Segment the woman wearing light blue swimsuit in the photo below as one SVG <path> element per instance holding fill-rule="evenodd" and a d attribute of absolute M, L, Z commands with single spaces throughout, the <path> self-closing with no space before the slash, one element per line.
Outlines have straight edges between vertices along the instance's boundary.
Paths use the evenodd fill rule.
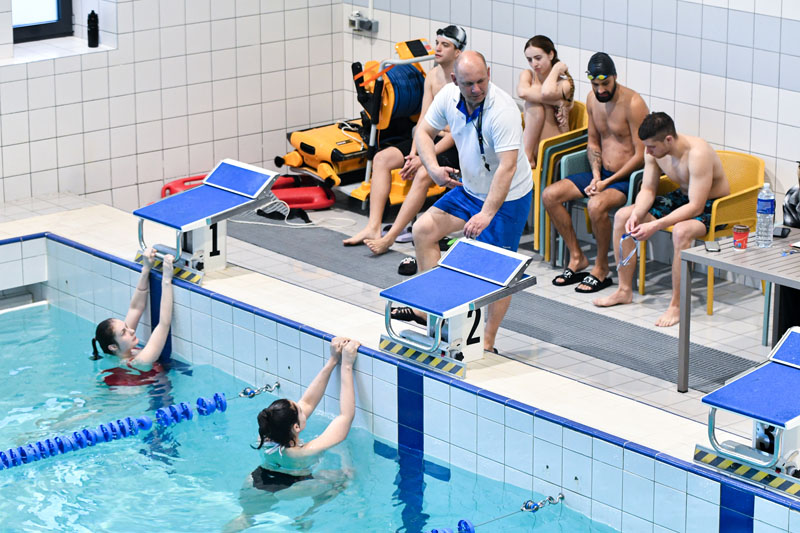
<path fill-rule="evenodd" d="M 318 507 L 340 492 L 346 483 L 347 472 L 312 471 L 325 451 L 345 440 L 351 427 L 355 413 L 355 397 L 353 368 L 360 342 L 337 336 L 330 342 L 330 358 L 310 384 L 300 400 L 296 402 L 286 399 L 278 399 L 258 414 L 259 442 L 255 448 L 261 451 L 261 465 L 254 470 L 240 494 L 241 515 L 227 526 L 223 531 L 237 531 L 252 526 L 254 515 L 266 513 L 277 500 L 288 500 L 305 497 L 313 498 L 314 503 L 310 509 L 295 519 L 295 523 L 301 522 Z M 323 396 L 333 371 L 340 364 L 340 412 L 319 436 L 304 444 L 299 434 L 306 428 L 307 418 L 311 415 Z M 271 496 L 265 499 L 264 492 Z"/>

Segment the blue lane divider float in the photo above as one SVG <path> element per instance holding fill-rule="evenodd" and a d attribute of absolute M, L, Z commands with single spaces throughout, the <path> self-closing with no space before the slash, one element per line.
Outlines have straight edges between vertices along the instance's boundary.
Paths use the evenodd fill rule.
<path fill-rule="evenodd" d="M 141 431 L 149 431 L 153 425 L 153 421 L 147 414 L 136 418 L 128 417 L 102 424 L 95 428 L 87 428 L 68 434 L 61 435 L 14 448 L 10 448 L 4 451 L 0 450 L 0 470 L 8 469 L 84 448 L 137 435 Z M 157 409 L 154 415 L 158 424 L 165 427 L 193 418 L 193 410 L 189 404 L 182 402 Z M 224 412 L 227 408 L 227 402 L 224 393 L 216 393 L 210 398 L 199 397 L 196 403 L 199 416 L 206 416 L 216 411 Z"/>

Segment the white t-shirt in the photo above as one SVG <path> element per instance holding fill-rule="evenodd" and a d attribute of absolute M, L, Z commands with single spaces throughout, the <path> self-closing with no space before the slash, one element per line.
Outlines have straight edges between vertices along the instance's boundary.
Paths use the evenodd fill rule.
<path fill-rule="evenodd" d="M 505 201 L 516 200 L 526 195 L 532 188 L 532 174 L 530 165 L 524 152 L 522 141 L 523 137 L 521 114 L 511 96 L 490 82 L 488 88 L 480 120 L 485 158 L 491 170 L 487 172 L 481 154 L 477 131 L 478 117 L 468 122 L 466 114 L 457 107 L 462 95 L 456 83 L 449 83 L 438 92 L 427 112 L 425 119 L 434 129 L 441 130 L 449 125 L 459 156 L 459 162 L 465 192 L 481 200 L 485 200 L 489 192 L 494 173 L 500 167 L 498 153 L 511 150 L 517 150 L 517 163 L 515 172 Z"/>

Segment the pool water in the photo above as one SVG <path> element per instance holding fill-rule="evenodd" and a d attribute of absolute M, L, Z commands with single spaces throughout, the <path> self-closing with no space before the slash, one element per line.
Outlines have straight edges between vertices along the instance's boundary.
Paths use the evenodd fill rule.
<path fill-rule="evenodd" d="M 285 500 L 245 487 L 250 472 L 259 464 L 259 453 L 250 448 L 256 436 L 255 414 L 276 397 L 264 394 L 252 399 L 234 397 L 246 384 L 213 367 L 176 362 L 159 380 L 144 386 L 109 387 L 97 376 L 112 363 L 108 360 L 92 361 L 89 356 L 94 324 L 46 304 L 0 315 L 0 449 L 4 450 L 129 416 L 152 415 L 155 408 L 183 401 L 194 405 L 196 398 L 224 391 L 230 400 L 228 411 L 194 418 L 166 428 L 157 427 L 139 435 L 0 471 L 0 530 L 113 531 L 392 531 L 415 532 L 447 527 L 455 529 L 459 519 L 466 518 L 477 524 L 514 512 L 530 495 L 528 491 L 481 477 L 448 465 L 439 465 L 402 452 L 359 429 L 353 429 L 346 441 L 327 453 L 315 471 L 312 495 Z M 558 504 L 535 514 L 516 512 L 477 531 L 544 532 L 614 531 Z M 303 434 L 307 440 L 320 433 L 331 418 L 325 415 L 314 415 Z"/>

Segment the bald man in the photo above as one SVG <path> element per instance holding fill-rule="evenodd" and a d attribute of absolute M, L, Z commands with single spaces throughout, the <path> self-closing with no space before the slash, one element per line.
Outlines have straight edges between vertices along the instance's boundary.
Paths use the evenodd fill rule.
<path fill-rule="evenodd" d="M 451 78 L 453 82 L 440 90 L 416 130 L 415 141 L 419 156 L 429 175 L 437 184 L 452 188 L 413 225 L 413 232 L 417 261 L 421 272 L 436 266 L 440 256 L 438 241 L 444 236 L 463 229 L 465 236 L 513 251 L 517 250 L 531 204 L 532 184 L 531 169 L 523 148 L 523 133 L 519 109 L 511 96 L 490 82 L 489 69 L 482 54 L 474 51 L 465 51 L 456 60 Z M 453 168 L 439 165 L 435 154 L 434 139 L 448 125 L 459 154 L 461 170 L 460 182 Z M 510 303 L 509 297 L 489 305 L 484 336 L 484 350 L 493 351 L 497 331 Z M 396 308 L 392 314 L 393 318 L 424 323 L 424 318 L 414 314 L 409 308 Z"/>

